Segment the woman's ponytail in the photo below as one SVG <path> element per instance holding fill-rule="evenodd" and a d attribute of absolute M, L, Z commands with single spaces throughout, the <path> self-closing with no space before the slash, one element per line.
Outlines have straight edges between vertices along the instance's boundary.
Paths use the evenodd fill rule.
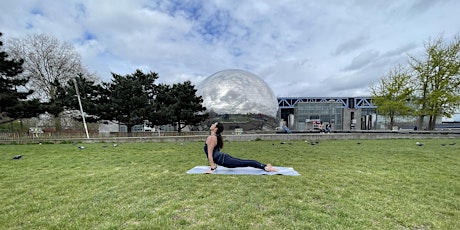
<path fill-rule="evenodd" d="M 222 124 L 222 123 L 219 122 L 216 126 L 217 128 L 216 134 L 217 138 L 217 147 L 218 145 L 219 149 L 222 149 L 224 145 L 223 140 L 221 133 L 223 132 L 224 128 Z"/>

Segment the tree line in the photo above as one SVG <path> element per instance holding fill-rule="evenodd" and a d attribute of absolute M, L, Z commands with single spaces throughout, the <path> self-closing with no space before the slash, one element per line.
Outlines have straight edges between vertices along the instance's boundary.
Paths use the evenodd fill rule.
<path fill-rule="evenodd" d="M 85 118 L 90 121 L 107 120 L 116 121 L 127 126 L 130 133 L 132 126 L 147 122 L 149 126 L 171 124 L 177 124 L 179 133 L 185 125 L 196 125 L 207 118 L 206 108 L 202 106 L 203 99 L 196 95 L 196 90 L 190 81 L 170 85 L 156 83 L 159 74 L 152 72 L 145 73 L 138 69 L 133 74 L 121 75 L 113 73 L 111 82 L 100 82 L 96 76 L 85 69 L 81 63 L 80 56 L 71 44 L 43 34 L 28 35 L 22 38 L 10 39 L 4 50 L 0 32 L 0 124 L 22 119 L 35 117 L 46 112 L 55 117 L 55 126 L 57 131 L 61 130 L 60 114 L 64 111 L 79 109 L 76 89 L 80 90 L 81 102 L 86 114 Z M 392 68 L 375 83 L 370 86 L 373 102 L 377 107 L 378 114 L 389 118 L 390 128 L 395 125 L 397 117 L 403 116 L 418 117 L 418 127 L 423 127 L 426 121 L 428 130 L 433 130 L 437 119 L 442 116 L 449 117 L 455 114 L 460 105 L 460 38 L 456 37 L 452 42 L 445 41 L 441 36 L 425 43 L 424 55 L 420 58 L 410 55 L 408 65 L 399 65 Z M 81 121 L 81 116 L 74 118 Z"/>
<path fill-rule="evenodd" d="M 112 72 L 112 80 L 108 82 L 97 82 L 97 78 L 83 68 L 78 54 L 70 44 L 60 42 L 55 38 L 41 34 L 12 39 L 7 52 L 2 49 L 3 43 L 0 39 L 0 123 L 6 123 L 21 119 L 36 117 L 41 114 L 46 113 L 55 116 L 55 127 L 57 131 L 61 130 L 60 114 L 65 110 L 80 110 L 77 94 L 77 89 L 80 101 L 85 113 L 85 119 L 90 122 L 105 120 L 115 121 L 127 126 L 129 133 L 134 125 L 145 124 L 151 126 L 172 124 L 176 125 L 179 133 L 186 125 L 195 125 L 203 121 L 207 118 L 206 108 L 202 106 L 202 96 L 197 96 L 195 86 L 189 81 L 172 85 L 162 84 L 155 84 L 159 74 L 152 72 L 145 73 L 140 70 L 135 70 L 133 74 L 121 75 Z M 81 114 L 74 117 L 78 121 L 83 119 Z"/>
<path fill-rule="evenodd" d="M 378 82 L 371 85 L 370 88 L 374 104 L 377 105 L 377 112 L 388 117 L 390 127 L 394 126 L 396 122 L 395 119 L 400 116 L 405 117 L 417 117 L 417 126 L 421 128 L 427 123 L 426 130 L 435 130 L 436 120 L 442 116 L 450 118 L 457 112 L 460 106 L 460 37 L 455 37 L 450 43 L 441 36 L 437 38 L 428 40 L 424 46 L 424 55 L 421 59 L 409 54 L 408 65 L 398 65 L 389 70 L 387 74 L 380 78 Z"/>

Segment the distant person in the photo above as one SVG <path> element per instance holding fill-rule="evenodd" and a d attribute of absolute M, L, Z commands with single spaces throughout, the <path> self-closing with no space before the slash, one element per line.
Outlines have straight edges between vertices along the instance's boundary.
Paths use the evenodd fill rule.
<path fill-rule="evenodd" d="M 327 133 L 331 133 L 331 125 L 332 124 L 328 123 L 326 125 L 326 131 Z"/>
<path fill-rule="evenodd" d="M 289 128 L 287 126 L 283 125 L 282 127 L 285 132 L 289 134 L 291 133 L 291 132 Z"/>
<path fill-rule="evenodd" d="M 252 167 L 262 169 L 268 172 L 277 172 L 278 170 L 270 164 L 264 164 L 254 160 L 245 160 L 233 157 L 226 153 L 220 151 L 223 147 L 223 139 L 221 135 L 224 129 L 222 123 L 217 122 L 212 124 L 210 128 L 211 134 L 207 137 L 206 142 L 204 146 L 204 151 L 208 159 L 210 166 L 209 170 L 205 173 L 214 173 L 218 165 L 229 168 L 244 167 Z"/>
<path fill-rule="evenodd" d="M 325 131 L 323 128 L 323 122 L 321 122 L 318 124 L 318 128 L 320 132 L 320 133 L 324 133 Z"/>

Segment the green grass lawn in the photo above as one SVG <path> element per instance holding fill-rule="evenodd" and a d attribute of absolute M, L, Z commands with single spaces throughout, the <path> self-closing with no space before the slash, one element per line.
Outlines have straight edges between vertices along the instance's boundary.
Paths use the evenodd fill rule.
<path fill-rule="evenodd" d="M 226 142 L 224 151 L 238 157 L 254 159 L 277 166 L 294 167 L 302 176 L 206 175 L 187 175 L 186 171 L 198 165 L 207 165 L 207 161 L 202 151 L 203 143 L 121 143 L 116 148 L 110 143 L 85 144 L 85 149 L 81 150 L 71 144 L 0 145 L 0 229 L 7 229 L 460 229 L 460 139 L 436 139 L 416 140 L 404 139 L 400 140 L 339 140 L 323 141 L 313 146 L 302 141 L 281 144 L 275 141 Z M 11 160 L 14 155 L 23 155 L 23 159 Z M 422 142 L 425 146 L 415 146 L 416 141 Z"/>

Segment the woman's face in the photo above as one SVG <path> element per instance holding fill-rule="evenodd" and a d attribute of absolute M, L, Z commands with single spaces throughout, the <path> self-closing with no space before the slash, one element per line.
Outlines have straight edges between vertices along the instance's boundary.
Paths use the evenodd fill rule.
<path fill-rule="evenodd" d="M 217 124 L 219 123 L 216 122 L 214 123 L 210 126 L 210 130 L 212 131 L 216 131 L 217 129 Z"/>

